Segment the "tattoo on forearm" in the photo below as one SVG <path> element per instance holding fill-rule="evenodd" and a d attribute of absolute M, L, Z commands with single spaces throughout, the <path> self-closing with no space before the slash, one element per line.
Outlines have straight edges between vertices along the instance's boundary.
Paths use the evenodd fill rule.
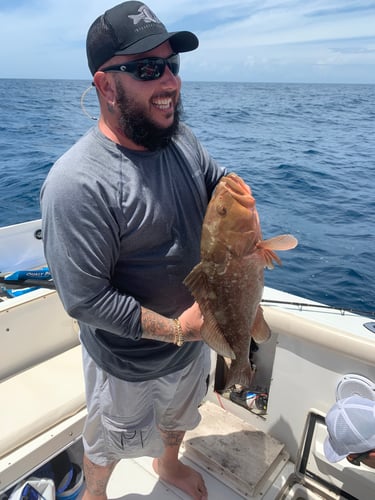
<path fill-rule="evenodd" d="M 143 338 L 167 342 L 174 342 L 174 332 L 173 321 L 168 318 L 164 317 L 153 312 L 142 308 L 142 318 L 141 318 L 143 334 L 142 335 Z"/>

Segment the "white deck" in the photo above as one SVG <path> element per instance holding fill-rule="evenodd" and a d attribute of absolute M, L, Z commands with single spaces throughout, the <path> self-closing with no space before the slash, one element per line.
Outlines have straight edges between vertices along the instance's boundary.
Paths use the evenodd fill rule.
<path fill-rule="evenodd" d="M 210 402 L 206 402 L 201 408 L 202 420 L 196 429 L 187 433 L 181 451 L 180 459 L 184 463 L 192 467 L 202 474 L 206 484 L 209 499 L 221 500 L 260 499 L 268 500 L 273 499 L 292 471 L 294 466 L 289 462 L 283 445 L 276 440 Z M 191 499 L 180 490 L 160 481 L 152 466 L 152 458 L 144 457 L 139 459 L 123 460 L 117 466 L 111 478 L 108 488 L 108 498 L 113 499 L 132 499 L 148 498 L 158 500 Z"/>
<path fill-rule="evenodd" d="M 124 460 L 119 463 L 114 471 L 109 484 L 107 492 L 109 500 L 138 500 L 142 499 L 163 500 L 191 500 L 191 497 L 185 494 L 180 490 L 169 485 L 159 480 L 152 467 L 152 458 L 146 457 L 140 459 Z M 283 475 L 279 479 L 265 495 L 253 497 L 240 495 L 231 488 L 215 477 L 205 468 L 198 465 L 182 455 L 181 458 L 182 462 L 192 467 L 201 473 L 204 479 L 208 492 L 208 500 L 228 500 L 255 499 L 270 500 L 275 498 L 278 489 L 281 485 L 293 471 L 293 466 L 290 462 L 285 467 Z"/>
<path fill-rule="evenodd" d="M 137 500 L 135 499 L 148 498 L 158 500 L 174 500 L 178 499 L 187 500 L 191 500 L 191 497 L 185 494 L 180 490 L 170 486 L 159 480 L 152 467 L 152 458 L 145 457 L 140 459 L 132 460 L 124 460 L 119 463 L 112 476 L 108 489 L 108 497 L 112 499 Z M 203 475 L 209 494 L 209 499 L 222 500 L 226 500 L 230 499 L 237 500 L 244 498 L 219 481 L 205 470 L 201 468 L 186 458 L 182 457 L 183 462 L 193 467 Z"/>

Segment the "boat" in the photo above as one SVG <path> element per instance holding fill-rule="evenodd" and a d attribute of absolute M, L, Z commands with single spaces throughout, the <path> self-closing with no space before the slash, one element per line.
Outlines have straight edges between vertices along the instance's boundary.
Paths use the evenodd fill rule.
<path fill-rule="evenodd" d="M 373 315 L 338 309 L 265 286 L 262 304 L 265 317 L 272 331 L 271 339 L 252 353 L 252 360 L 256 367 L 254 386 L 245 392 L 217 390 L 219 365 L 216 353 L 212 352 L 212 372 L 210 387 L 201 408 L 202 420 L 197 429 L 187 432 L 181 451 L 181 459 L 201 472 L 205 478 L 209 499 L 221 500 L 255 499 L 259 500 L 348 499 L 368 500 L 375 495 L 375 470 L 364 466 L 358 467 L 345 460 L 334 464 L 327 461 L 323 451 L 323 443 L 326 436 L 325 415 L 337 399 L 356 393 L 375 400 L 375 323 Z M 5 277 L 20 270 L 41 269 L 45 266 L 40 219 L 0 228 L 0 274 L 1 278 L 0 315 L 0 402 L 0 498 L 7 498 L 14 487 L 33 476 L 34 472 L 64 452 L 68 453 L 73 462 L 81 466 L 82 450 L 81 437 L 86 411 L 77 321 L 67 315 L 50 280 L 37 283 L 32 278 L 5 283 Z M 147 498 L 161 500 L 188 499 L 183 492 L 159 481 L 152 469 L 150 457 L 120 461 L 113 474 L 108 487 L 108 498 L 134 499 Z"/>

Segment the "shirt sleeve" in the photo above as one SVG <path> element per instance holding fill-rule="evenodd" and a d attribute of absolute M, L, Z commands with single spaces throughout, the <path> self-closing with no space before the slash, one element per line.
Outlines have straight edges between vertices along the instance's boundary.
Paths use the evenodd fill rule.
<path fill-rule="evenodd" d="M 48 177 L 42 189 L 41 195 L 42 225 L 45 256 L 58 292 L 67 313 L 78 320 L 93 326 L 133 340 L 138 340 L 141 336 L 140 316 L 141 312 L 140 304 L 132 297 L 118 291 L 111 283 L 111 275 L 116 263 L 120 246 L 119 233 L 113 200 L 107 199 L 105 192 L 101 192 L 100 188 L 86 178 L 73 180 L 59 172 L 59 168 L 55 168 Z"/>

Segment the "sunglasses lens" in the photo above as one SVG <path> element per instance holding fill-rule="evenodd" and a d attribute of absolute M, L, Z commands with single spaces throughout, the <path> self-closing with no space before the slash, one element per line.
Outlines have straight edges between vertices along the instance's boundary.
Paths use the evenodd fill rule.
<path fill-rule="evenodd" d="M 179 71 L 180 59 L 178 54 L 174 54 L 166 59 L 146 59 L 137 63 L 136 71 L 134 75 L 138 79 L 144 81 L 154 80 L 160 78 L 164 73 L 167 64 L 173 75 L 177 75 Z"/>
<path fill-rule="evenodd" d="M 174 54 L 167 59 L 167 64 L 172 73 L 176 76 L 179 72 L 180 63 L 180 59 L 179 54 Z"/>
<path fill-rule="evenodd" d="M 154 80 L 160 78 L 164 72 L 165 64 L 163 60 L 146 60 L 138 62 L 136 70 L 135 75 L 138 79 L 143 81 Z"/>

